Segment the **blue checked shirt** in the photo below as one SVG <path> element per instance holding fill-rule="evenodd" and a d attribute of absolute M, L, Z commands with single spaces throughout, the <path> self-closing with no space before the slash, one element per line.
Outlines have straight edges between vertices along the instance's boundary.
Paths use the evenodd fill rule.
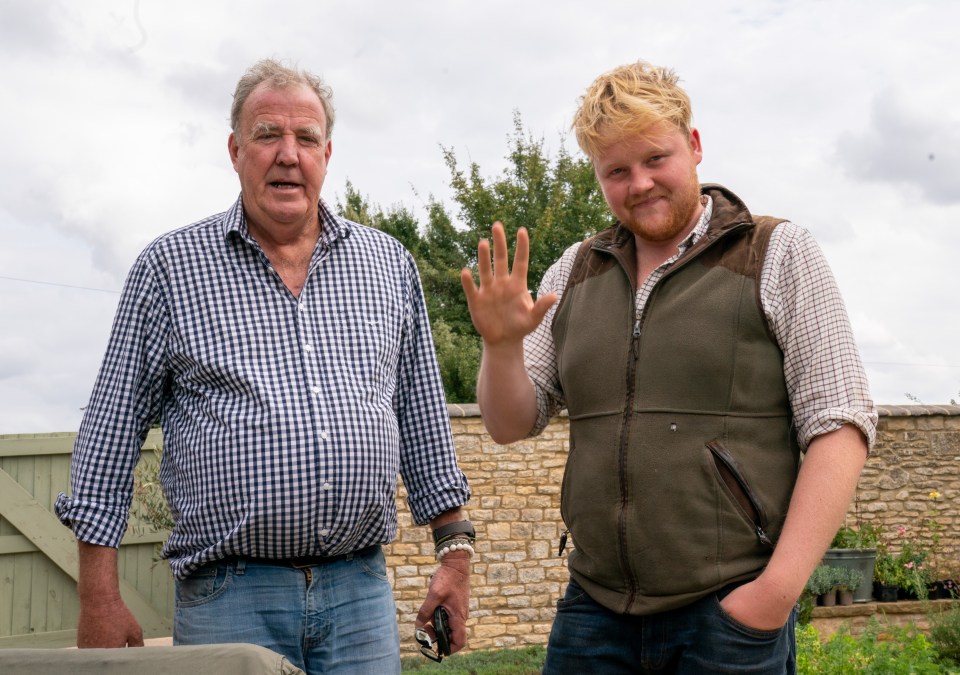
<path fill-rule="evenodd" d="M 403 477 L 414 521 L 420 525 L 470 499 L 467 481 L 458 467 L 418 273 L 411 255 L 393 237 L 334 216 L 322 202 L 319 209 L 322 230 L 300 298 L 291 295 L 247 229 L 240 200 L 228 211 L 159 237 L 139 256 L 127 280 L 102 366 L 72 454 L 72 496 L 59 495 L 55 511 L 82 542 L 117 547 L 125 531 L 132 490 L 132 473 L 151 422 L 160 417 L 165 437 L 160 479 L 177 523 L 163 550 L 176 577 L 183 578 L 204 562 L 234 554 L 272 558 L 338 554 L 394 539 L 397 526 L 395 499 L 398 472 Z"/>

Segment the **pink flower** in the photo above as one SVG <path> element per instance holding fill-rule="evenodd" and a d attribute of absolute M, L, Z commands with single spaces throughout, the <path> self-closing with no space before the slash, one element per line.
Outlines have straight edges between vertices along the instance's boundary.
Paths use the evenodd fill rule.
<path fill-rule="evenodd" d="M 906 568 L 909 569 L 913 569 L 914 565 L 914 564 L 912 561 L 904 564 L 905 569 Z"/>
<path fill-rule="evenodd" d="M 908 529 L 904 526 L 898 526 L 897 531 L 898 536 L 902 536 L 901 537 L 905 535 Z"/>

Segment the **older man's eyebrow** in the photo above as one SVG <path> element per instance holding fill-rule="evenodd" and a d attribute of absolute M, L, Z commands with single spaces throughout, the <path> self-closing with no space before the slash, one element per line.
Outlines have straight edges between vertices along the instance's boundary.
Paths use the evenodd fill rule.
<path fill-rule="evenodd" d="M 322 141 L 324 137 L 324 131 L 321 127 L 314 125 L 308 125 L 310 126 L 301 127 L 296 130 L 297 135 L 310 137 L 318 141 Z"/>
<path fill-rule="evenodd" d="M 265 134 L 275 133 L 279 132 L 279 126 L 273 123 L 259 121 L 256 122 L 251 130 L 251 137 L 258 137 Z"/>
<path fill-rule="evenodd" d="M 264 135 L 282 133 L 281 126 L 270 122 L 258 121 L 254 125 L 251 131 L 251 138 L 257 138 Z M 324 137 L 324 132 L 323 128 L 317 125 L 309 125 L 302 127 L 295 128 L 295 134 L 300 137 L 307 137 L 322 143 Z"/>

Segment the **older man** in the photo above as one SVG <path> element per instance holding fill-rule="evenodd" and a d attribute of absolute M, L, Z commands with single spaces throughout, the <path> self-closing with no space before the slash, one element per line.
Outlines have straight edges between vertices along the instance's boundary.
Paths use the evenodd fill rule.
<path fill-rule="evenodd" d="M 150 423 L 160 418 L 165 441 L 160 477 L 176 523 L 164 550 L 176 579 L 174 643 L 251 642 L 279 651 L 308 672 L 399 672 L 399 640 L 394 603 L 381 547 L 396 534 L 395 494 L 398 474 L 403 476 L 414 521 L 434 527 L 440 564 L 416 623 L 426 624 L 439 604 L 451 614 L 452 652 L 464 646 L 473 530 L 459 510 L 469 497 L 467 482 L 458 468 L 418 274 L 412 256 L 393 238 L 336 216 L 320 197 L 332 149 L 333 110 L 330 90 L 315 76 L 268 60 L 254 65 L 237 83 L 228 151 L 240 181 L 241 195 L 231 209 L 160 237 L 141 254 L 128 277 L 105 358 L 75 446 L 71 497 L 59 497 L 56 511 L 80 540 L 80 647 L 141 645 L 140 627 L 118 595 L 117 554 L 131 499 L 132 473 Z"/>
<path fill-rule="evenodd" d="M 528 235 L 520 230 L 512 274 L 508 268 L 505 235 L 499 223 L 493 228 L 493 269 L 487 241 L 479 245 L 479 289 L 466 269 L 462 279 L 473 320 L 485 343 L 477 396 L 488 431 L 500 443 L 538 434 L 561 407 L 570 413 L 570 451 L 562 487 L 561 512 L 576 546 L 569 559 L 571 579 L 557 612 L 547 651 L 546 673 L 782 673 L 794 670 L 794 606 L 848 507 L 875 430 L 876 416 L 842 301 L 823 255 L 807 232 L 787 221 L 753 215 L 734 193 L 718 185 L 700 185 L 696 170 L 703 153 L 699 132 L 691 126 L 690 102 L 673 71 L 640 62 L 603 74 L 588 89 L 573 121 L 579 144 L 591 161 L 616 225 L 569 249 L 545 274 L 536 302 L 527 291 Z"/>

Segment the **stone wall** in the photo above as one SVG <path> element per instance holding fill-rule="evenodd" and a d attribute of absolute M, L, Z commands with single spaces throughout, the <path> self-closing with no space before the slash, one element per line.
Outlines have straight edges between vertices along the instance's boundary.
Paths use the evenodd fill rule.
<path fill-rule="evenodd" d="M 460 463 L 471 483 L 473 496 L 467 510 L 478 531 L 477 555 L 474 559 L 468 641 L 472 650 L 546 644 L 556 603 L 567 582 L 566 556 L 556 556 L 562 524 L 559 513 L 559 493 L 567 449 L 568 419 L 560 416 L 537 438 L 505 446 L 495 444 L 485 432 L 476 405 L 449 406 Z M 857 518 L 877 524 L 894 545 L 898 526 L 929 540 L 933 531 L 920 525 L 931 518 L 940 524 L 940 565 L 956 564 L 960 556 L 960 406 L 907 406 L 881 408 L 877 445 L 861 477 L 856 505 L 851 505 L 848 521 L 855 525 Z M 398 502 L 400 530 L 396 541 L 387 549 L 388 571 L 395 590 L 402 643 L 405 655 L 417 652 L 412 636 L 415 616 L 425 596 L 429 575 L 437 568 L 428 529 L 413 526 L 401 492 Z"/>

